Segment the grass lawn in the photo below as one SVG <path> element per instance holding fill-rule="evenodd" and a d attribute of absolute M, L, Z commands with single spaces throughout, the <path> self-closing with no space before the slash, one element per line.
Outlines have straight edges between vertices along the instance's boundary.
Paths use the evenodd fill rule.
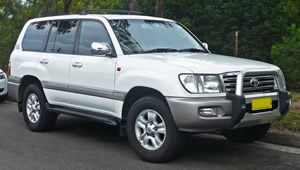
<path fill-rule="evenodd" d="M 277 121 L 273 123 L 272 124 L 272 129 L 274 129 L 286 131 L 300 132 L 300 94 L 298 93 L 293 93 L 293 102 L 292 107 L 290 111 L 281 121 Z"/>

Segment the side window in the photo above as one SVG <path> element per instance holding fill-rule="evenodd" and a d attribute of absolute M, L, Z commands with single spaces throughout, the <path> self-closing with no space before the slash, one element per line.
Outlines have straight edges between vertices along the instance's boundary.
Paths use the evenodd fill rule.
<path fill-rule="evenodd" d="M 46 42 L 49 30 L 51 26 L 51 22 L 49 21 L 45 21 L 41 22 L 35 22 L 30 24 L 27 29 L 22 42 L 22 49 L 25 51 L 40 51 L 38 52 L 44 51 L 44 49 Z"/>
<path fill-rule="evenodd" d="M 50 34 L 47 45 L 46 52 L 54 52 L 53 48 L 54 46 L 54 42 L 56 37 L 56 33 L 59 22 L 58 21 L 54 21 L 52 26 Z"/>
<path fill-rule="evenodd" d="M 112 48 L 112 44 L 108 34 L 103 24 L 100 23 L 95 21 L 83 21 L 82 24 L 80 35 L 79 43 L 78 54 L 85 55 L 92 55 L 91 50 L 91 44 L 94 42 L 105 42 L 109 44 Z"/>
<path fill-rule="evenodd" d="M 48 52 L 61 53 L 68 54 L 72 54 L 73 52 L 73 45 L 75 40 L 77 25 L 78 25 L 78 21 L 72 20 L 73 21 L 67 20 L 69 21 L 54 21 L 49 38 L 46 51 Z"/>

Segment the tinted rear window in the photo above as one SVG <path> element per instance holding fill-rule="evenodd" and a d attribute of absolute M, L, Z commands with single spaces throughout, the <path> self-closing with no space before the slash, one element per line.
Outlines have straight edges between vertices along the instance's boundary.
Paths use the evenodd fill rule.
<path fill-rule="evenodd" d="M 22 45 L 22 49 L 25 51 L 44 51 L 45 46 L 49 30 L 51 26 L 51 22 L 49 21 L 45 21 L 41 22 L 37 22 L 31 23 L 28 27 L 23 40 Z"/>

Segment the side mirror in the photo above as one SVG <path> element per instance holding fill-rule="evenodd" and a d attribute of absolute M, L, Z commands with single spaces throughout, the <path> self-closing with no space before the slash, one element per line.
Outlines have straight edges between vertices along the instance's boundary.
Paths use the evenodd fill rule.
<path fill-rule="evenodd" d="M 108 55 L 112 53 L 112 49 L 111 49 L 110 45 L 104 42 L 93 42 L 91 45 L 91 53 L 95 55 L 105 55 L 109 54 Z"/>
<path fill-rule="evenodd" d="M 201 44 L 204 46 L 207 50 L 208 48 L 208 44 L 204 42 L 204 43 Z"/>

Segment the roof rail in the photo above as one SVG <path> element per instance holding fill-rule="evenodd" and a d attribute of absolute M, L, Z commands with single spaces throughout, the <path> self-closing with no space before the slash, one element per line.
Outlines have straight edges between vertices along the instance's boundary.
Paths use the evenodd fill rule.
<path fill-rule="evenodd" d="M 39 13 L 38 17 L 42 17 L 55 16 L 66 15 L 70 15 L 72 14 L 64 13 Z"/>
<path fill-rule="evenodd" d="M 82 15 L 87 15 L 89 11 L 90 12 L 100 12 L 115 13 L 121 14 L 136 15 L 145 15 L 144 13 L 136 11 L 122 10 L 106 9 L 85 9 L 79 14 Z"/>

